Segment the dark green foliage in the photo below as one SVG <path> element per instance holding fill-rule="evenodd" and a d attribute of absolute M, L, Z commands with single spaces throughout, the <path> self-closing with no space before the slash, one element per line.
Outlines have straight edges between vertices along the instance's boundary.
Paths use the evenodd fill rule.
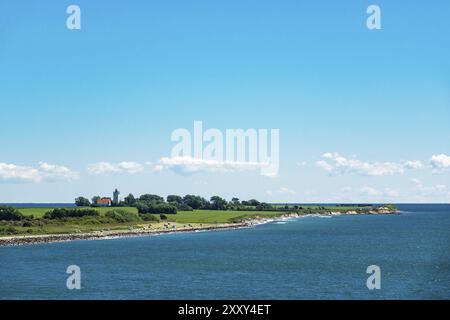
<path fill-rule="evenodd" d="M 25 218 L 22 214 L 21 212 L 14 208 L 9 206 L 0 206 L 0 220 L 11 221 L 19 221 L 24 219 Z"/>
<path fill-rule="evenodd" d="M 274 207 L 270 204 L 269 204 L 262 202 L 257 205 L 255 209 L 258 211 L 273 211 L 274 209 Z"/>
<path fill-rule="evenodd" d="M 93 197 L 92 198 L 92 206 L 96 206 L 97 205 L 97 201 L 101 199 L 101 197 L 99 196 L 95 196 Z"/>
<path fill-rule="evenodd" d="M 224 199 L 218 196 L 212 196 L 210 200 L 212 210 L 225 210 L 227 205 L 227 201 Z"/>
<path fill-rule="evenodd" d="M 13 235 L 18 233 L 18 230 L 14 227 L 10 225 L 6 226 L 0 226 L 0 235 Z"/>
<path fill-rule="evenodd" d="M 152 214 L 151 214 L 145 213 L 147 214 L 140 214 L 140 218 L 145 221 L 155 221 L 155 222 L 159 221 L 158 217 Z"/>
<path fill-rule="evenodd" d="M 159 203 L 164 202 L 164 198 L 161 197 L 157 195 L 151 194 L 144 194 L 139 197 L 139 201 L 141 202 L 150 203 Z"/>
<path fill-rule="evenodd" d="M 75 201 L 75 205 L 78 206 L 82 207 L 86 207 L 90 206 L 90 201 L 86 198 L 79 196 L 81 197 L 76 198 Z"/>
<path fill-rule="evenodd" d="M 238 206 L 242 203 L 240 203 L 239 198 L 233 197 L 231 201 L 231 202 L 234 206 Z"/>
<path fill-rule="evenodd" d="M 138 212 L 141 213 L 154 213 L 175 214 L 177 213 L 177 209 L 173 204 L 163 203 L 157 203 L 149 202 L 151 203 L 143 202 L 139 201 L 137 205 Z"/>
<path fill-rule="evenodd" d="M 29 227 L 33 226 L 32 222 L 28 221 L 24 221 L 22 224 L 22 227 Z"/>
<path fill-rule="evenodd" d="M 209 202 L 205 199 L 199 196 L 191 195 L 185 195 L 183 198 L 183 203 L 189 206 L 194 209 L 208 209 L 209 207 Z"/>
<path fill-rule="evenodd" d="M 120 209 L 115 209 L 107 212 L 106 212 L 105 216 L 112 219 L 117 222 L 121 223 L 128 222 L 132 222 L 139 221 L 140 217 L 136 214 L 135 213 Z"/>
<path fill-rule="evenodd" d="M 43 217 L 45 219 L 53 219 L 74 218 L 79 218 L 87 216 L 95 217 L 99 217 L 99 212 L 97 210 L 93 209 L 73 209 L 57 208 L 52 210 L 45 213 Z"/>
<path fill-rule="evenodd" d="M 254 199 L 250 199 L 252 200 L 249 200 L 249 205 L 252 206 L 257 206 L 261 203 L 260 202 Z"/>
<path fill-rule="evenodd" d="M 178 205 L 183 204 L 183 198 L 181 196 L 175 195 L 170 195 L 166 197 L 167 201 L 167 202 L 176 203 Z"/>
<path fill-rule="evenodd" d="M 130 193 L 129 195 L 124 198 L 124 201 L 123 201 L 126 206 L 135 206 L 137 202 L 137 201 L 133 195 L 133 194 Z"/>
<path fill-rule="evenodd" d="M 186 204 L 182 203 L 177 205 L 177 209 L 181 211 L 193 211 L 193 208 Z"/>

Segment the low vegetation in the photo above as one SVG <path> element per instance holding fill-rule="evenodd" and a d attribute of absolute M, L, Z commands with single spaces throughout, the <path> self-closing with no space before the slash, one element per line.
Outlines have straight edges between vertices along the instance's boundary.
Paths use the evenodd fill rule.
<path fill-rule="evenodd" d="M 57 208 L 52 210 L 45 213 L 43 217 L 45 219 L 53 219 L 74 218 L 79 218 L 87 216 L 99 217 L 99 213 L 97 210 L 93 209 L 73 209 L 61 208 Z"/>

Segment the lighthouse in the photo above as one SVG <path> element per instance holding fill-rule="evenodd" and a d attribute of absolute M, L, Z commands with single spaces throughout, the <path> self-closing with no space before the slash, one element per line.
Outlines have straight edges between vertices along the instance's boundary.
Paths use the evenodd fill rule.
<path fill-rule="evenodd" d="M 113 193 L 113 205 L 118 205 L 119 203 L 119 196 L 120 192 L 117 189 L 117 187 Z"/>

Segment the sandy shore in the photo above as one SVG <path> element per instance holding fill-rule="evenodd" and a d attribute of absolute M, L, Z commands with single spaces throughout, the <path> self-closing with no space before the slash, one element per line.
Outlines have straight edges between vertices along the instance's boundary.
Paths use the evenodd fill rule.
<path fill-rule="evenodd" d="M 60 242 L 79 240 L 111 239 L 116 238 L 128 237 L 153 236 L 162 234 L 194 232 L 217 230 L 242 228 L 251 226 L 251 223 L 247 222 L 240 223 L 233 223 L 201 226 L 162 230 L 142 229 L 103 231 L 96 231 L 88 233 L 60 234 L 32 235 L 22 235 L 16 236 L 0 237 L 0 246 L 8 246 L 37 244 L 41 243 Z"/>

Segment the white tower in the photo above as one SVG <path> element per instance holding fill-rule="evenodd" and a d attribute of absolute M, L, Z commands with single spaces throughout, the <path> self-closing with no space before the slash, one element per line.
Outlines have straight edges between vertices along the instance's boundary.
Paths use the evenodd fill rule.
<path fill-rule="evenodd" d="M 119 196 L 120 192 L 117 189 L 117 187 L 113 193 L 113 203 L 114 205 L 118 205 L 119 203 Z"/>

